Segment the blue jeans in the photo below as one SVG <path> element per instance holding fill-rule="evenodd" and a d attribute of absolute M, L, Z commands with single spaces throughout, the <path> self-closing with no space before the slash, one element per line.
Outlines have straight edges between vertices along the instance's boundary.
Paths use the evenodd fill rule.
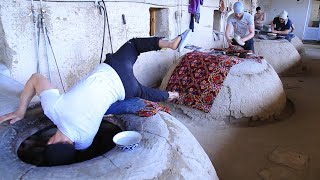
<path fill-rule="evenodd" d="M 144 108 L 145 106 L 144 100 L 143 100 L 139 98 L 135 97 L 136 98 L 130 98 L 120 101 L 118 101 L 112 104 L 109 108 L 105 114 L 107 115 L 108 114 L 120 115 L 123 114 L 135 114 L 140 110 Z"/>
<path fill-rule="evenodd" d="M 291 39 L 295 37 L 295 35 L 291 33 L 290 33 L 286 35 L 285 39 L 289 41 L 290 43 L 291 41 Z"/>

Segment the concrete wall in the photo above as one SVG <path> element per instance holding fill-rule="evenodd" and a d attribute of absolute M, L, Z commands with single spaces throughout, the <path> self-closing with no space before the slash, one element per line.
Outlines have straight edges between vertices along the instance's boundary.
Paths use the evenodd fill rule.
<path fill-rule="evenodd" d="M 40 46 L 40 69 L 42 74 L 49 76 L 49 72 L 53 83 L 62 90 L 59 74 L 60 74 L 65 89 L 69 89 L 74 83 L 92 69 L 99 63 L 103 33 L 103 17 L 94 5 L 94 1 L 90 2 L 86 1 L 64 2 L 57 0 L 53 2 L 48 1 L 43 3 L 46 12 L 45 19 L 48 32 L 56 59 L 55 61 L 49 48 L 48 47 L 49 67 L 49 71 L 45 53 L 43 36 L 41 33 Z M 116 1 L 106 1 L 111 39 L 111 43 L 107 27 L 104 54 L 111 52 L 111 46 L 114 52 L 124 43 L 131 38 L 136 37 L 148 37 L 150 29 L 150 17 L 149 8 L 165 8 L 167 13 L 167 17 L 163 17 L 163 22 L 165 21 L 168 38 L 173 38 L 189 27 L 190 15 L 188 12 L 188 0 L 139 0 L 123 1 L 120 0 Z M 32 16 L 27 16 L 31 12 L 30 7 L 31 1 L 21 0 L 10 1 L 1 1 L 0 18 L 0 62 L 6 65 L 10 71 L 13 78 L 21 83 L 25 83 L 32 73 L 36 72 L 37 63 L 36 58 L 34 27 Z M 150 86 L 160 82 L 162 78 L 173 63 L 177 59 L 182 55 L 175 51 L 170 50 L 146 53 L 141 55 L 134 67 L 135 73 L 138 79 L 145 85 Z M 218 9 L 219 0 L 204 1 L 205 4 L 201 7 L 201 14 L 200 23 L 195 25 L 195 30 L 191 35 L 192 44 L 206 48 L 218 47 L 222 47 L 222 42 L 213 41 L 213 12 Z M 123 24 L 122 18 L 122 14 L 125 15 L 127 24 Z M 35 7 L 39 12 L 39 2 L 35 1 Z"/>
<path fill-rule="evenodd" d="M 259 0 L 258 4 L 266 14 L 266 22 L 268 25 L 272 21 L 274 17 L 278 16 L 282 10 L 286 10 L 289 14 L 289 18 L 293 21 L 294 24 L 296 29 L 294 33 L 300 38 L 304 37 L 303 36 L 304 31 L 305 27 L 305 23 L 307 20 L 307 14 L 308 10 L 309 0 L 302 1 L 302 0 L 299 1 L 295 0 L 294 1 L 290 0 L 280 0 L 282 1 L 276 0 Z"/>
<path fill-rule="evenodd" d="M 11 54 L 14 53 L 9 47 L 6 39 L 6 35 L 3 28 L 2 23 L 0 23 L 0 55 L 1 59 L 0 60 L 2 69 L 8 69 L 8 67 L 11 67 L 11 64 L 9 60 L 10 59 L 12 58 Z M 2 9 L 1 5 L 0 7 L 0 11 Z M 1 17 L 0 18 L 0 22 L 2 22 Z M 10 76 L 10 73 L 9 74 Z"/>

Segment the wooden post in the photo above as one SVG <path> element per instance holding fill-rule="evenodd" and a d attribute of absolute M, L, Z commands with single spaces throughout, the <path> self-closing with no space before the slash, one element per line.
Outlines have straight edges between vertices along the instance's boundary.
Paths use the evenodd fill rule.
<path fill-rule="evenodd" d="M 156 30 L 156 9 L 154 8 L 150 8 L 149 12 L 150 10 L 150 36 L 155 36 Z"/>

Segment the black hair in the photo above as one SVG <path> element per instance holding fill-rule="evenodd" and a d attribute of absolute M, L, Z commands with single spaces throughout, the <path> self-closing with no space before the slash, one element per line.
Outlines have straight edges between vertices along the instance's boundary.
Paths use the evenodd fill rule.
<path fill-rule="evenodd" d="M 53 144 L 47 145 L 47 146 L 44 151 L 44 157 L 46 166 L 51 166 L 66 165 L 74 163 L 76 158 L 76 151 L 73 144 L 59 143 L 55 144 Z"/>
<path fill-rule="evenodd" d="M 257 11 L 261 10 L 261 7 L 257 7 L 256 10 Z"/>

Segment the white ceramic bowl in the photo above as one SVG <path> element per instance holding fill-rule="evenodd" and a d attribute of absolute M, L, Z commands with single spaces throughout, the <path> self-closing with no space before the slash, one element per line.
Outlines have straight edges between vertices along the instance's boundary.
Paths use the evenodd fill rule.
<path fill-rule="evenodd" d="M 241 41 L 241 37 L 237 35 L 235 36 L 234 37 L 235 40 L 239 45 L 244 46 L 245 44 L 245 42 Z"/>
<path fill-rule="evenodd" d="M 141 134 L 135 131 L 124 131 L 117 134 L 113 137 L 113 141 L 116 145 L 119 148 L 126 151 L 128 150 L 130 151 L 135 149 L 139 144 L 142 138 Z"/>

